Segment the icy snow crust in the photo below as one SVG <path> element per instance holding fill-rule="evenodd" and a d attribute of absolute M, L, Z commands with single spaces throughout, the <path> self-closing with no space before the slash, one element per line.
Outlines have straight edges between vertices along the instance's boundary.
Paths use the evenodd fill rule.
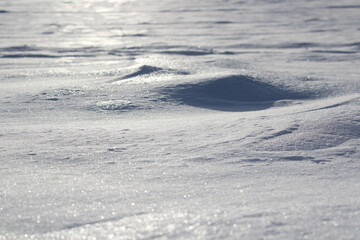
<path fill-rule="evenodd" d="M 0 1 L 0 162 L 0 239 L 309 239 L 360 239 L 360 154 L 359 147 L 360 125 L 360 54 L 359 3 L 354 0 L 305 1 L 217 0 L 178 1 L 168 0 L 88 0 L 64 1 L 42 0 Z"/>

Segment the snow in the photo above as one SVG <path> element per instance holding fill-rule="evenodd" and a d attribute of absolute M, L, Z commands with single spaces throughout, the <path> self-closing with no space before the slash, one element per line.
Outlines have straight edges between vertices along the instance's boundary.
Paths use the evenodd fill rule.
<path fill-rule="evenodd" d="M 47 0 L 0 1 L 0 177 L 0 239 L 309 239 L 360 239 L 360 157 L 359 144 L 360 128 L 359 7 L 356 0 L 334 1 L 254 1 L 216 0 L 204 1 L 104 0 L 53 1 Z"/>

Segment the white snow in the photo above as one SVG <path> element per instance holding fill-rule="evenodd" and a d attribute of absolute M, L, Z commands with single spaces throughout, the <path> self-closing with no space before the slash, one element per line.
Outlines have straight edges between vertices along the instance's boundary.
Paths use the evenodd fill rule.
<path fill-rule="evenodd" d="M 73 0 L 62 1 L 40 0 L 0 1 L 0 239 L 273 239 L 360 239 L 360 153 L 359 149 L 360 123 L 360 51 L 359 5 L 356 0 L 326 1 L 200 0 L 196 1 L 150 0 Z"/>

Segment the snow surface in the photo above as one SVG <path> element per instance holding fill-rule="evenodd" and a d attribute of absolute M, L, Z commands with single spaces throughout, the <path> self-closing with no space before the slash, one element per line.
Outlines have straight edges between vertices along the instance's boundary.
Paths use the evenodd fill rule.
<path fill-rule="evenodd" d="M 75 0 L 1 0 L 0 5 L 0 162 L 0 239 L 273 239 L 360 239 L 360 153 L 359 149 L 360 123 L 360 13 L 358 0 L 335 1 L 231 0 Z"/>

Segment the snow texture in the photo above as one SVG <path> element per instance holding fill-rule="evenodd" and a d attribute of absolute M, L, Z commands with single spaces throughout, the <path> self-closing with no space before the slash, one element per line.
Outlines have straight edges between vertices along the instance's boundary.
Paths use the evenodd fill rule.
<path fill-rule="evenodd" d="M 360 239 L 360 83 L 360 23 L 359 4 L 356 0 L 329 1 L 201 0 L 196 1 L 154 0 L 15 0 L 2 0 L 0 6 L 0 240 L 25 239 L 266 239 Z"/>

